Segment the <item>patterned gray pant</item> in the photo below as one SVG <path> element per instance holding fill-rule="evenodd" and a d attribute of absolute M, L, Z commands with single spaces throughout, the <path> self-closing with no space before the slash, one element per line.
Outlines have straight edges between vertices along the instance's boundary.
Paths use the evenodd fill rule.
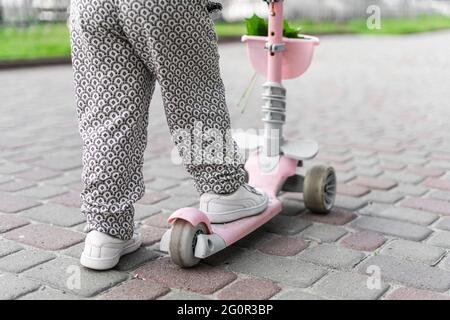
<path fill-rule="evenodd" d="M 83 140 L 83 171 L 82 212 L 86 216 L 89 228 L 126 240 L 132 236 L 134 211 L 133 204 L 141 198 L 145 191 L 142 171 L 144 150 L 147 142 L 148 108 L 157 80 L 161 88 L 167 121 L 187 171 L 192 175 L 198 192 L 232 193 L 244 183 L 245 177 L 242 160 L 235 143 L 231 139 L 231 153 L 220 149 L 224 162 L 212 162 L 192 161 L 202 155 L 202 151 L 190 152 L 185 150 L 184 144 L 176 134 L 181 130 L 192 130 L 196 136 L 203 135 L 205 130 L 212 129 L 229 139 L 230 119 L 226 105 L 223 82 L 220 76 L 217 41 L 208 9 L 211 4 L 206 0 L 72 0 L 70 24 L 77 111 L 80 133 Z"/>

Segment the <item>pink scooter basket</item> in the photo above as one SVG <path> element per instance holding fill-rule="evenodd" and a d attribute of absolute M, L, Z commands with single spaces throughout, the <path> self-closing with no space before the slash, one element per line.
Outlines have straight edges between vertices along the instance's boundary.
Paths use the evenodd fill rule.
<path fill-rule="evenodd" d="M 283 38 L 283 42 L 285 43 L 285 51 L 283 51 L 282 68 L 282 79 L 293 79 L 299 77 L 307 70 L 311 63 L 315 46 L 320 44 L 319 39 L 311 36 L 302 35 L 306 38 L 304 39 Z M 267 77 L 268 62 L 267 64 L 268 54 L 268 50 L 265 49 L 265 45 L 269 37 L 257 36 L 250 36 L 244 35 L 241 40 L 247 44 L 247 52 L 253 68 L 260 74 Z"/>

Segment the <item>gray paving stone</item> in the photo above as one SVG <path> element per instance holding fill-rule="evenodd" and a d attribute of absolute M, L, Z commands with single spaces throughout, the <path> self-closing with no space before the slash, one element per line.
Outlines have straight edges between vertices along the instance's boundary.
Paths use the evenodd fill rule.
<path fill-rule="evenodd" d="M 301 236 L 305 238 L 321 242 L 331 243 L 336 241 L 345 235 L 348 232 L 342 227 L 324 224 L 314 224 L 302 232 Z"/>
<path fill-rule="evenodd" d="M 126 255 L 122 257 L 119 263 L 114 269 L 121 271 L 126 271 L 134 269 L 138 267 L 145 262 L 153 260 L 159 257 L 161 255 L 154 251 L 146 248 L 142 248 L 130 254 Z"/>
<path fill-rule="evenodd" d="M 165 193 L 167 193 L 171 195 L 181 195 L 186 196 L 199 197 L 199 194 L 197 190 L 196 191 L 192 183 L 183 184 L 165 191 Z M 183 171 L 185 170 L 183 169 L 182 169 Z"/>
<path fill-rule="evenodd" d="M 313 294 L 308 293 L 298 289 L 287 289 L 289 290 L 284 290 L 279 294 L 271 299 L 278 300 L 324 300 L 323 298 Z"/>
<path fill-rule="evenodd" d="M 289 198 L 286 198 L 282 199 L 283 210 L 280 214 L 288 216 L 295 216 L 301 213 L 301 212 L 305 210 L 305 207 L 303 202 L 302 201 L 294 200 Z"/>
<path fill-rule="evenodd" d="M 353 172 L 347 172 L 345 173 L 339 173 L 337 176 L 337 182 L 340 183 L 346 183 L 356 178 L 356 174 Z"/>
<path fill-rule="evenodd" d="M 367 205 L 367 200 L 360 198 L 349 197 L 349 196 L 338 195 L 336 198 L 335 203 L 335 207 L 346 209 L 352 211 L 354 211 L 362 208 Z"/>
<path fill-rule="evenodd" d="M 25 278 L 10 274 L 0 274 L 0 300 L 10 300 L 18 298 L 20 296 L 30 292 L 36 290 L 40 287 L 39 283 Z"/>
<path fill-rule="evenodd" d="M 332 298 L 333 299 L 356 300 L 373 300 L 377 299 L 385 293 L 389 287 L 386 283 L 381 283 L 379 289 L 370 289 L 368 286 L 368 278 L 370 277 L 348 272 L 335 272 L 323 278 L 314 286 L 313 291 L 320 295 Z"/>
<path fill-rule="evenodd" d="M 185 180 L 190 178 L 188 174 L 186 172 L 181 166 L 173 167 L 164 167 L 158 166 L 157 168 L 156 164 L 152 163 L 151 165 L 155 167 L 153 168 L 147 169 L 144 174 L 151 176 L 155 176 L 163 178 L 173 179 L 180 180 Z"/>
<path fill-rule="evenodd" d="M 135 217 L 134 215 L 135 220 L 143 220 L 156 214 L 162 211 L 160 209 L 150 205 L 145 205 L 135 204 Z"/>
<path fill-rule="evenodd" d="M 28 270 L 23 273 L 27 277 L 47 283 L 53 287 L 65 291 L 84 297 L 90 297 L 96 294 L 114 286 L 128 278 L 126 273 L 113 270 L 98 272 L 84 268 L 80 266 L 78 260 L 60 257 Z M 79 274 L 80 280 L 78 288 L 76 279 Z"/>
<path fill-rule="evenodd" d="M 443 217 L 437 222 L 436 227 L 436 228 L 447 231 L 450 231 L 450 217 Z"/>
<path fill-rule="evenodd" d="M 245 237 L 236 242 L 235 245 L 242 248 L 255 249 L 259 246 L 271 239 L 275 236 L 271 233 L 266 232 L 263 228 L 256 230 Z"/>
<path fill-rule="evenodd" d="M 80 258 L 82 253 L 84 249 L 84 242 L 82 242 L 80 243 L 75 245 L 61 251 L 62 254 L 78 259 Z"/>
<path fill-rule="evenodd" d="M 0 258 L 8 255 L 23 249 L 21 246 L 12 241 L 0 240 Z"/>
<path fill-rule="evenodd" d="M 32 165 L 32 163 L 38 161 L 42 159 L 42 156 L 34 154 L 21 153 L 17 152 L 16 154 L 12 154 L 9 156 L 4 158 L 10 161 L 13 161 L 17 163 L 23 163 L 27 164 Z M 20 171 L 19 175 L 21 173 Z M 18 174 L 13 174 L 16 175 Z"/>
<path fill-rule="evenodd" d="M 0 174 L 7 175 L 11 175 L 16 173 L 25 171 L 31 168 L 30 167 L 30 166 L 26 164 L 17 163 L 11 162 L 7 163 L 5 163 L 1 165 L 0 166 Z"/>
<path fill-rule="evenodd" d="M 431 230 L 422 226 L 417 225 L 409 223 L 386 219 L 382 218 L 368 217 L 363 216 L 356 220 L 352 225 L 356 228 L 369 230 L 384 234 L 398 237 L 403 238 L 409 240 L 420 241 L 425 239 L 431 234 Z"/>
<path fill-rule="evenodd" d="M 0 184 L 2 184 L 10 181 L 14 179 L 13 178 L 9 176 L 1 176 L 0 174 Z"/>
<path fill-rule="evenodd" d="M 26 139 L 22 137 L 17 136 L 15 137 L 9 137 L 6 139 L 1 139 L 0 143 L 0 147 L 2 147 L 15 150 L 29 145 L 32 143 L 29 139 Z"/>
<path fill-rule="evenodd" d="M 173 211 L 185 207 L 193 207 L 197 206 L 199 200 L 198 197 L 194 197 L 174 196 L 176 197 L 171 197 L 155 204 L 154 207 L 159 209 Z"/>
<path fill-rule="evenodd" d="M 30 223 L 27 219 L 20 217 L 16 215 L 6 214 L 0 214 L 0 233 L 3 233 L 13 229 L 18 228 L 22 226 L 24 226 Z"/>
<path fill-rule="evenodd" d="M 284 235 L 293 235 L 297 234 L 311 225 L 312 223 L 306 220 L 294 217 L 279 215 L 276 216 L 263 226 L 264 230 L 272 233 Z"/>
<path fill-rule="evenodd" d="M 448 271 L 450 271 L 450 257 L 448 256 L 445 258 L 439 263 L 439 267 L 444 269 Z"/>
<path fill-rule="evenodd" d="M 56 225 L 64 227 L 71 227 L 79 224 L 85 221 L 85 219 L 78 208 L 74 208 L 63 206 L 62 205 L 49 203 L 38 207 L 27 210 L 21 213 L 21 215 L 33 220 L 37 221 Z"/>
<path fill-rule="evenodd" d="M 12 273 L 20 273 L 37 265 L 45 262 L 55 258 L 55 255 L 48 252 L 43 251 L 31 250 L 22 250 L 15 253 L 6 256 L 0 259 L 0 270 Z"/>
<path fill-rule="evenodd" d="M 179 185 L 179 181 L 175 180 L 160 178 L 158 178 L 146 184 L 146 187 L 151 190 L 160 191 L 161 191 L 173 188 Z"/>
<path fill-rule="evenodd" d="M 35 164 L 41 167 L 58 171 L 65 171 L 74 169 L 79 168 L 82 166 L 81 159 L 81 152 L 80 150 L 80 154 L 78 157 L 68 156 L 49 156 L 39 161 Z"/>
<path fill-rule="evenodd" d="M 383 281 L 393 281 L 408 286 L 420 289 L 442 292 L 447 292 L 450 288 L 450 273 L 441 269 L 435 267 L 431 267 L 421 263 L 409 261 L 391 256 L 380 255 L 372 257 L 366 261 L 358 268 L 361 273 L 366 273 L 369 266 L 375 266 L 379 267 Z"/>
<path fill-rule="evenodd" d="M 81 300 L 82 298 L 63 291 L 58 290 L 47 287 L 44 287 L 40 289 L 27 294 L 19 298 L 18 300 L 35 300 L 33 301 L 40 300 Z"/>
<path fill-rule="evenodd" d="M 247 251 L 237 246 L 237 243 L 226 248 L 219 253 L 221 254 L 216 254 L 211 256 L 204 260 L 205 263 L 212 266 L 217 267 L 226 267 L 233 261 L 240 258 L 241 256 L 245 256 L 247 253 Z"/>
<path fill-rule="evenodd" d="M 382 174 L 384 172 L 378 168 L 374 167 L 360 166 L 356 168 L 355 173 L 358 175 L 368 176 L 372 177 L 376 177 Z"/>
<path fill-rule="evenodd" d="M 434 233 L 430 239 L 428 241 L 429 244 L 440 247 L 448 249 L 450 249 L 450 232 L 448 231 L 441 231 Z"/>
<path fill-rule="evenodd" d="M 361 261 L 365 256 L 365 254 L 361 252 L 346 248 L 332 245 L 324 244 L 325 245 L 320 245 L 308 249 L 296 256 L 297 258 L 305 261 L 330 267 L 338 269 L 349 269 L 353 267 Z"/>
<path fill-rule="evenodd" d="M 11 194 L 5 193 L 0 193 L 0 212 L 11 213 L 16 213 L 20 211 L 41 205 L 42 204 L 29 198 L 16 196 Z"/>
<path fill-rule="evenodd" d="M 373 167 L 380 162 L 379 161 L 376 157 L 364 157 L 362 158 L 355 158 L 353 162 L 358 166 L 362 167 L 363 168 L 368 168 Z"/>
<path fill-rule="evenodd" d="M 44 154 L 52 150 L 56 150 L 54 149 L 58 147 L 52 146 L 45 146 L 38 144 L 34 144 L 32 145 L 28 145 L 26 148 L 26 152 L 29 154 Z"/>
<path fill-rule="evenodd" d="M 41 181 L 49 179 L 54 178 L 61 175 L 61 172 L 50 170 L 39 168 L 34 168 L 30 170 L 16 174 L 14 175 L 17 177 L 23 179 L 35 181 Z"/>
<path fill-rule="evenodd" d="M 413 184 L 418 184 L 425 180 L 425 177 L 412 174 L 404 172 L 397 172 L 393 173 L 389 173 L 384 175 L 386 178 L 397 181 L 402 183 Z"/>
<path fill-rule="evenodd" d="M 45 184 L 61 186 L 64 186 L 81 181 L 81 175 L 78 176 L 70 174 L 66 174 L 53 179 L 52 179 L 45 181 Z"/>
<path fill-rule="evenodd" d="M 59 195 L 69 192 L 65 189 L 60 187 L 45 185 L 39 185 L 39 186 L 23 190 L 17 193 L 19 194 L 19 195 L 27 197 L 41 199 L 41 200 L 50 198 Z"/>
<path fill-rule="evenodd" d="M 407 222 L 420 225 L 427 226 L 431 224 L 440 217 L 436 214 L 425 211 L 403 207 L 391 207 L 384 210 L 372 214 L 373 216 Z"/>
<path fill-rule="evenodd" d="M 312 264 L 292 259 L 277 257 L 254 252 L 246 252 L 246 253 L 237 257 L 230 263 L 229 268 L 233 271 L 259 277 L 270 279 L 274 281 L 283 283 L 292 286 L 305 288 L 311 285 L 327 273 L 325 270 Z"/>
<path fill-rule="evenodd" d="M 363 150 L 354 149 L 350 151 L 348 148 L 345 152 L 351 152 L 354 156 L 355 159 L 370 158 L 371 158 L 376 155 L 376 153 L 375 151 Z"/>
<path fill-rule="evenodd" d="M 442 161 L 433 161 L 433 167 L 441 169 L 450 170 L 450 162 L 448 161 L 440 160 Z"/>
<path fill-rule="evenodd" d="M 374 190 L 364 197 L 364 198 L 368 203 L 373 202 L 392 204 L 393 204 L 399 201 L 403 198 L 403 195 L 389 191 L 380 191 Z"/>
<path fill-rule="evenodd" d="M 402 185 L 400 185 L 394 189 L 392 191 L 400 194 L 414 196 L 421 196 L 428 192 L 428 189 L 420 185 L 400 184 Z"/>
<path fill-rule="evenodd" d="M 368 205 L 358 211 L 360 214 L 367 215 L 375 216 L 380 212 L 384 211 L 392 207 L 391 205 L 379 203 L 369 203 Z"/>
<path fill-rule="evenodd" d="M 30 164 L 30 165 L 34 162 L 35 162 L 43 158 L 39 155 L 35 154 L 24 153 L 16 152 L 17 153 L 12 153 L 6 157 L 7 156 L 4 157 L 6 160 L 13 161 L 17 163 L 23 163 Z M 16 175 L 18 174 L 13 174 Z"/>
<path fill-rule="evenodd" d="M 407 153 L 402 153 L 408 156 L 423 158 L 424 156 L 425 158 L 427 157 L 432 153 L 428 150 L 423 149 L 423 150 L 416 149 L 414 150 L 408 150 Z"/>
<path fill-rule="evenodd" d="M 382 250 L 381 253 L 387 255 L 394 256 L 400 258 L 424 263 L 432 266 L 436 264 L 442 257 L 446 253 L 443 249 L 417 242 L 402 240 L 394 240 L 386 245 Z"/>
<path fill-rule="evenodd" d="M 26 180 L 14 180 L 12 181 L 0 184 L 0 191 L 5 192 L 15 192 L 28 189 L 36 185 L 34 182 Z"/>
<path fill-rule="evenodd" d="M 436 199 L 450 202 L 450 192 L 439 191 L 435 191 L 430 194 L 431 197 Z"/>
<path fill-rule="evenodd" d="M 428 161 L 426 158 L 413 156 L 409 157 L 403 154 L 399 155 L 395 155 L 391 156 L 387 155 L 383 155 L 381 158 L 385 160 L 387 160 L 391 162 L 397 162 L 414 165 L 423 165 L 427 163 Z"/>

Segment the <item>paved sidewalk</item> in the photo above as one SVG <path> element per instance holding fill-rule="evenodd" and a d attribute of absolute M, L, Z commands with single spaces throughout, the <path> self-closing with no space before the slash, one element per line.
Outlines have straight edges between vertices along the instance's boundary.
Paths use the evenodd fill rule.
<path fill-rule="evenodd" d="M 118 298 L 163 299 L 217 299 L 240 298 L 265 299 L 397 299 L 408 298 L 431 299 L 450 299 L 450 174 L 450 142 L 448 138 L 450 103 L 448 99 L 450 32 L 442 32 L 417 36 L 395 37 L 324 37 L 311 68 L 303 78 L 286 83 L 289 97 L 287 135 L 317 139 L 323 146 L 317 159 L 306 164 L 328 163 L 336 168 L 339 181 L 337 207 L 329 216 L 314 215 L 305 211 L 298 196 L 284 195 L 285 211 L 258 231 L 194 269 L 180 270 L 157 251 L 159 241 L 167 226 L 165 219 L 173 209 L 197 204 L 197 197 L 184 171 L 168 161 L 172 147 L 163 115 L 160 96 L 156 95 L 151 107 L 150 140 L 146 155 L 145 174 L 148 190 L 136 209 L 145 246 L 136 253 L 124 258 L 115 270 L 101 273 L 79 268 L 78 262 L 83 240 L 83 219 L 79 212 L 80 170 L 80 141 L 75 120 L 70 66 L 0 72 L 0 270 L 0 299 L 114 299 Z M 241 44 L 228 44 L 221 47 L 223 70 L 235 129 L 260 127 L 259 89 L 255 90 L 246 113 L 241 116 L 236 105 L 252 73 Z"/>

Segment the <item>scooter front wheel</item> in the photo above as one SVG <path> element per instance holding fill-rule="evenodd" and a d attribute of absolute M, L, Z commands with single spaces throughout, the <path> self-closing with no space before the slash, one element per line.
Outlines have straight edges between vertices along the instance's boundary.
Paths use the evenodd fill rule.
<path fill-rule="evenodd" d="M 303 196 L 304 198 L 305 207 L 313 212 L 326 214 L 329 213 L 334 205 L 336 193 L 336 175 L 334 170 L 332 167 L 318 166 L 313 166 L 306 174 L 304 182 Z"/>
<path fill-rule="evenodd" d="M 184 220 L 179 219 L 175 221 L 172 227 L 171 237 L 169 250 L 171 258 L 173 262 L 181 267 L 186 268 L 192 267 L 198 264 L 202 259 L 195 257 L 195 249 L 197 242 L 197 238 L 199 234 L 206 234 L 206 227 L 202 224 L 195 226 Z"/>

